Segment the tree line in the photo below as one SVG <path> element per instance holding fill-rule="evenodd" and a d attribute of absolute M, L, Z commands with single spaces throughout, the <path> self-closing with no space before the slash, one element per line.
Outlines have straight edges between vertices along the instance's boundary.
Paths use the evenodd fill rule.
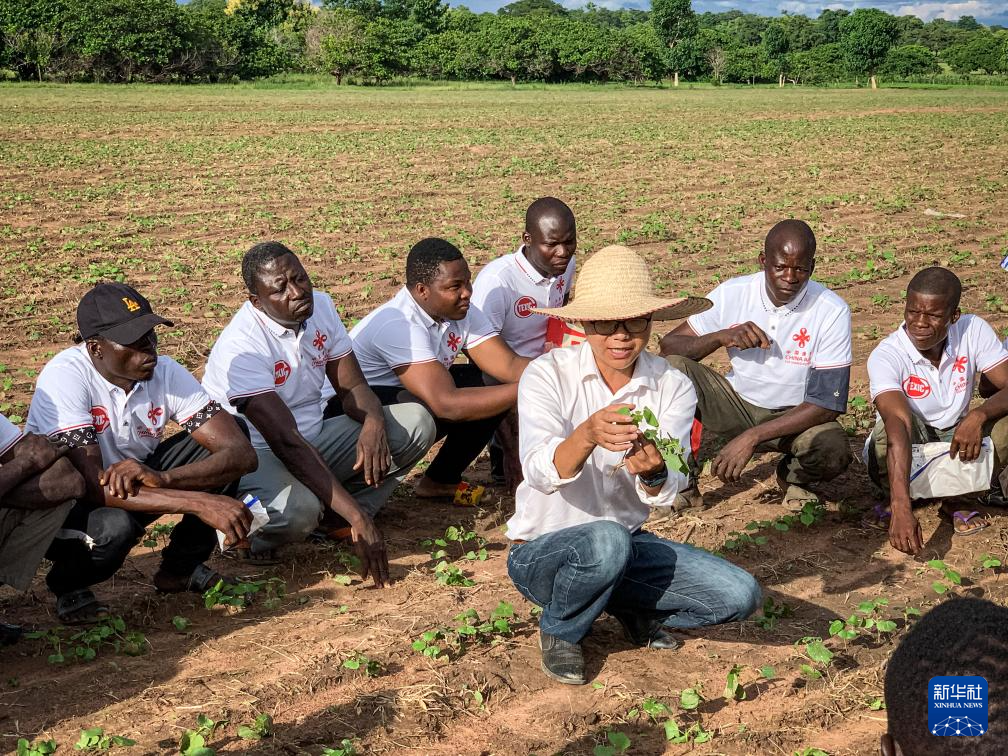
<path fill-rule="evenodd" d="M 0 77 L 10 79 L 72 81 L 219 82 L 291 73 L 329 73 L 339 82 L 380 83 L 403 77 L 457 80 L 492 80 L 566 82 L 658 82 L 670 78 L 728 83 L 827 84 L 838 82 L 923 79 L 936 76 L 1008 75 L 1008 30 L 964 16 L 955 22 L 937 19 L 926 23 L 914 16 L 895 17 L 877 9 L 825 10 L 815 19 L 800 15 L 767 17 L 735 11 L 695 14 L 689 0 L 653 0 L 652 10 L 610 10 L 591 5 L 571 10 L 551 0 L 517 0 L 494 14 L 449 7 L 441 0 L 324 0 L 320 8 L 304 0 L 194 0 L 182 5 L 173 0 L 0 0 Z"/>

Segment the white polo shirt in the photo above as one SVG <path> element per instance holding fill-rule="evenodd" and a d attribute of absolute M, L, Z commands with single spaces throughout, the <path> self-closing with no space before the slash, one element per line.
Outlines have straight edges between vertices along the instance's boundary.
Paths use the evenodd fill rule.
<path fill-rule="evenodd" d="M 322 387 L 328 383 L 325 365 L 352 352 L 350 339 L 328 294 L 314 291 L 314 311 L 297 333 L 277 323 L 249 302 L 245 302 L 219 336 L 209 356 L 203 380 L 205 390 L 233 414 L 241 414 L 235 405 L 252 396 L 274 392 L 283 400 L 293 415 L 300 434 L 311 442 L 321 430 L 323 420 L 321 402 Z M 256 448 L 264 449 L 269 447 L 261 433 L 250 423 L 251 444 Z"/>
<path fill-rule="evenodd" d="M 678 491 L 686 487 L 686 475 L 669 470 L 668 479 L 655 496 L 648 495 L 636 476 L 619 466 L 625 454 L 596 446 L 579 472 L 571 478 L 560 478 L 554 463 L 555 450 L 590 415 L 614 403 L 630 403 L 640 410 L 646 407 L 655 412 L 662 432 L 680 440 L 684 449 L 690 450 L 690 438 L 697 401 L 695 390 L 689 379 L 666 361 L 646 351 L 641 352 L 632 377 L 626 386 L 613 393 L 600 375 L 589 343 L 553 350 L 530 363 L 519 381 L 518 403 L 520 455 L 524 477 L 516 492 L 515 513 L 507 523 L 507 538 L 528 540 L 569 527 L 601 520 L 615 521 L 635 532 L 647 519 L 650 506 L 671 506 Z"/>
<path fill-rule="evenodd" d="M 14 424 L 4 415 L 0 413 L 0 457 L 7 453 L 22 437 L 22 433 L 18 427 Z"/>
<path fill-rule="evenodd" d="M 570 290 L 575 270 L 575 260 L 572 256 L 563 275 L 550 277 L 542 276 L 524 255 L 525 245 L 516 252 L 493 260 L 479 272 L 474 282 L 471 303 L 476 305 L 513 351 L 524 357 L 534 358 L 543 353 L 547 326 L 549 316 L 531 313 L 532 308 L 559 307 Z"/>
<path fill-rule="evenodd" d="M 350 330 L 355 355 L 370 386 L 402 387 L 402 382 L 393 370 L 411 364 L 438 361 L 447 368 L 451 366 L 462 349 L 474 347 L 498 334 L 477 306 L 471 305 L 464 320 L 436 321 L 418 305 L 405 286 L 392 299 L 371 312 Z"/>
<path fill-rule="evenodd" d="M 169 419 L 184 425 L 212 405 L 212 400 L 189 371 L 169 357 L 159 356 L 152 378 L 135 384 L 131 390 L 126 391 L 108 382 L 95 368 L 87 352 L 86 344 L 82 343 L 59 352 L 43 369 L 38 377 L 26 424 L 26 430 L 52 437 L 61 436 L 71 447 L 92 444 L 96 435 L 105 466 L 127 459 L 142 461 L 153 452 L 162 439 Z"/>
<path fill-rule="evenodd" d="M 872 351 L 867 363 L 872 401 L 885 392 L 900 391 L 905 396 L 912 411 L 929 426 L 942 430 L 954 427 L 968 413 L 978 373 L 987 372 L 1008 359 L 1008 352 L 988 323 L 976 315 L 962 315 L 949 329 L 946 345 L 937 368 L 917 350 L 904 329 L 905 323 L 887 337 Z"/>
<path fill-rule="evenodd" d="M 751 404 L 768 409 L 792 407 L 805 401 L 807 383 L 811 369 L 823 370 L 849 367 L 852 361 L 850 309 L 842 298 L 812 279 L 791 303 L 778 307 L 771 302 L 765 288 L 765 273 L 761 272 L 725 281 L 706 296 L 715 304 L 711 309 L 690 317 L 688 322 L 695 333 L 701 336 L 750 321 L 760 327 L 772 341 L 770 349 L 727 349 L 732 368 L 726 378 L 738 394 Z"/>

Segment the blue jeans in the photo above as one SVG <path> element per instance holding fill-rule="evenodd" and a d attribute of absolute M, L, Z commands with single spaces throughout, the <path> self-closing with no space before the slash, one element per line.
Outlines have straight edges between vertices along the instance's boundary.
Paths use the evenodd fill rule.
<path fill-rule="evenodd" d="M 609 521 L 599 521 L 556 531 L 527 542 L 512 544 L 508 556 L 508 572 L 517 589 L 528 599 L 543 608 L 539 626 L 543 632 L 573 643 L 580 642 L 603 611 L 622 616 L 649 616 L 671 627 L 688 628 L 746 619 L 760 604 L 761 592 L 758 583 L 750 573 L 702 549 L 666 540 L 646 531 L 629 532 L 623 525 Z"/>

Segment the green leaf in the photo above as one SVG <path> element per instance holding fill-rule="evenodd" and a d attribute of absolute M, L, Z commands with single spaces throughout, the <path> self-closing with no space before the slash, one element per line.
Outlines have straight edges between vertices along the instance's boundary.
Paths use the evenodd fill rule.
<path fill-rule="evenodd" d="M 630 747 L 631 743 L 630 738 L 625 733 L 617 731 L 607 732 L 607 739 L 616 750 L 616 753 L 623 753 Z"/>
<path fill-rule="evenodd" d="M 680 698 L 680 706 L 687 711 L 696 709 L 699 705 L 700 701 L 700 697 L 696 690 L 692 688 L 688 688 L 681 691 Z"/>
<path fill-rule="evenodd" d="M 649 407 L 644 407 L 642 411 L 642 415 L 644 420 L 651 426 L 655 427 L 655 428 L 659 427 L 659 422 L 653 411 Z"/>
<path fill-rule="evenodd" d="M 932 589 L 940 595 L 947 592 L 948 588 L 945 584 L 939 581 L 934 581 L 932 584 Z"/>
<path fill-rule="evenodd" d="M 617 409 L 617 414 L 620 414 L 625 416 L 629 416 L 631 412 L 629 408 L 630 407 L 623 407 L 618 410 Z"/>
<path fill-rule="evenodd" d="M 175 615 L 172 620 L 172 624 L 177 631 L 183 632 L 187 630 L 190 625 L 190 620 L 182 616 Z"/>
<path fill-rule="evenodd" d="M 352 577 L 348 575 L 339 574 L 333 576 L 332 580 L 339 585 L 343 585 L 344 586 L 352 584 Z"/>
<path fill-rule="evenodd" d="M 837 619 L 830 623 L 828 632 L 831 637 L 838 634 L 846 627 L 846 623 L 841 619 Z"/>
<path fill-rule="evenodd" d="M 246 725 L 240 725 L 237 732 L 239 737 L 245 740 L 258 740 L 262 738 L 261 734 L 252 728 Z"/>
<path fill-rule="evenodd" d="M 896 628 L 896 623 L 891 620 L 880 620 L 876 622 L 876 629 L 881 632 L 893 632 Z"/>
<path fill-rule="evenodd" d="M 767 665 L 760 667 L 760 673 L 762 677 L 769 680 L 775 678 L 775 671 L 774 667 Z"/>
<path fill-rule="evenodd" d="M 822 673 L 807 664 L 800 664 L 800 670 L 802 675 L 810 679 L 819 679 L 822 677 Z"/>
<path fill-rule="evenodd" d="M 816 662 L 825 665 L 829 664 L 833 657 L 833 653 L 826 647 L 821 640 L 817 640 L 810 643 L 806 644 L 806 652 L 811 659 Z"/>

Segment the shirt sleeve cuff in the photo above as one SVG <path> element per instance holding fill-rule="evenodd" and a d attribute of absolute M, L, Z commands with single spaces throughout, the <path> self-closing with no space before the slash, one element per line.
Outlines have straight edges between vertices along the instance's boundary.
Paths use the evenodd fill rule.
<path fill-rule="evenodd" d="M 642 503 L 652 507 L 669 507 L 673 505 L 676 496 L 680 490 L 686 486 L 686 478 L 682 474 L 669 472 L 668 478 L 656 494 L 649 495 L 641 483 L 639 476 L 635 476 L 635 489 Z"/>
<path fill-rule="evenodd" d="M 554 457 L 556 449 L 565 440 L 562 438 L 554 438 L 532 453 L 525 462 L 523 471 L 526 483 L 534 489 L 546 494 L 552 494 L 562 487 L 577 480 L 581 475 L 583 468 L 570 478 L 562 478 L 555 468 Z"/>

